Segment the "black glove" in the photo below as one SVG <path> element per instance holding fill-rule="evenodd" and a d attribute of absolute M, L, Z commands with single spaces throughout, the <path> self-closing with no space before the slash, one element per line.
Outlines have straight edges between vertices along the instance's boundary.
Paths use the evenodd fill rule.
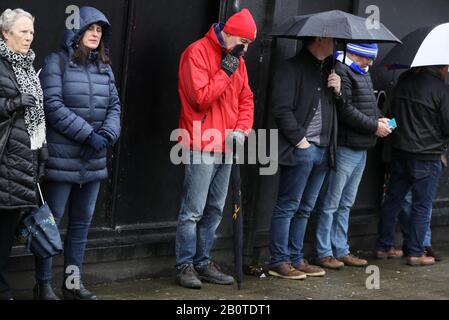
<path fill-rule="evenodd" d="M 238 44 L 240 45 L 237 45 L 228 53 L 223 52 L 223 56 L 221 64 L 221 68 L 226 72 L 228 76 L 231 76 L 237 69 L 239 65 L 239 59 L 242 54 L 243 54 L 244 46 L 243 44 Z"/>
<path fill-rule="evenodd" d="M 103 136 L 96 133 L 97 132 L 92 132 L 92 133 L 89 137 L 86 142 L 89 146 L 97 152 L 101 151 L 107 147 L 108 145 L 108 140 L 104 137 Z"/>
<path fill-rule="evenodd" d="M 10 99 L 6 109 L 7 109 L 8 113 L 11 114 L 18 111 L 22 110 L 26 107 L 34 108 L 37 104 L 36 105 L 36 100 L 34 96 L 24 93 L 26 94 L 20 94 L 16 97 L 14 99 Z"/>

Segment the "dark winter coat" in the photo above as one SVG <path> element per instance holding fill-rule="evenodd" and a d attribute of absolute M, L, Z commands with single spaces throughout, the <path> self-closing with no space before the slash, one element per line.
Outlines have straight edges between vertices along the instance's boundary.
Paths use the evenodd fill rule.
<path fill-rule="evenodd" d="M 120 103 L 111 66 L 90 60 L 84 65 L 78 65 L 73 60 L 74 48 L 79 42 L 87 28 L 94 23 L 100 23 L 103 27 L 103 38 L 107 47 L 110 39 L 110 24 L 104 15 L 96 9 L 84 6 L 80 11 L 81 21 L 80 30 L 66 30 L 62 52 L 50 54 L 46 59 L 40 76 L 44 95 L 44 105 L 47 122 L 47 139 L 49 154 L 49 160 L 46 168 L 46 180 L 82 184 L 107 178 L 107 170 L 106 149 L 87 159 L 83 157 L 86 146 L 86 141 L 93 132 L 106 134 L 111 146 L 118 140 L 120 133 Z"/>
<path fill-rule="evenodd" d="M 361 150 L 370 148 L 375 146 L 377 139 L 376 133 L 378 126 L 378 120 L 380 116 L 380 112 L 373 89 L 373 84 L 369 73 L 363 75 L 355 72 L 348 66 L 338 61 L 335 69 L 337 74 L 341 77 L 342 85 L 342 89 L 345 93 L 347 103 L 337 110 L 338 116 L 338 145 Z"/>
<path fill-rule="evenodd" d="M 326 138 L 330 142 L 329 151 L 330 166 L 334 168 L 335 162 L 335 152 L 337 136 L 337 128 L 336 105 L 344 103 L 343 97 L 336 97 L 331 89 L 327 89 L 327 80 L 329 76 L 331 67 L 329 58 L 323 62 L 316 59 L 305 47 L 298 55 L 285 61 L 276 71 L 273 82 L 273 90 L 271 98 L 271 102 L 272 112 L 279 131 L 279 162 L 281 165 L 292 166 L 297 165 L 294 154 L 296 146 L 305 136 L 307 129 L 317 110 L 319 99 L 321 99 L 321 104 L 322 112 L 328 112 L 330 119 L 329 124 L 323 123 L 323 125 L 330 125 L 330 137 Z"/>
<path fill-rule="evenodd" d="M 15 113 L 11 115 L 6 111 L 6 107 L 10 99 L 14 98 L 20 94 L 19 87 L 15 75 L 9 62 L 0 57 L 0 166 L 0 209 L 10 210 L 36 207 L 38 202 L 37 197 L 37 189 L 36 185 L 37 181 L 38 156 L 39 152 L 30 150 L 30 139 L 25 126 L 23 111 Z"/>
<path fill-rule="evenodd" d="M 418 73 L 408 71 L 402 75 L 395 88 L 392 99 L 391 108 L 392 116 L 396 119 L 397 127 L 391 136 L 393 152 L 393 158 L 398 159 L 435 160 L 440 160 L 441 155 L 446 149 L 449 138 L 449 88 L 445 83 L 438 75 L 425 71 Z"/>

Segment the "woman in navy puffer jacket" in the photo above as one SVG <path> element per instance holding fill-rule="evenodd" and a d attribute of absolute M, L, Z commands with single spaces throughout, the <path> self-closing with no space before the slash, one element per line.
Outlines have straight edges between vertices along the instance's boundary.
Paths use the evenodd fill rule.
<path fill-rule="evenodd" d="M 108 47 L 111 36 L 111 27 L 105 16 L 95 8 L 83 6 L 80 10 L 80 29 L 65 30 L 63 50 L 58 53 L 52 53 L 46 59 L 40 76 L 44 95 L 44 105 L 47 122 L 47 137 L 49 156 L 46 168 L 46 175 L 44 187 L 44 195 L 58 223 L 60 223 L 66 207 L 69 215 L 67 233 L 64 243 L 64 277 L 62 292 L 65 299 L 96 299 L 95 295 L 87 290 L 81 282 L 81 272 L 88 232 L 94 211 L 101 180 L 107 178 L 107 149 L 114 145 L 120 135 L 120 103 L 113 74 L 109 64 Z M 51 288 L 51 258 L 44 260 L 36 259 L 36 283 L 34 294 L 36 299 L 58 299 Z"/>

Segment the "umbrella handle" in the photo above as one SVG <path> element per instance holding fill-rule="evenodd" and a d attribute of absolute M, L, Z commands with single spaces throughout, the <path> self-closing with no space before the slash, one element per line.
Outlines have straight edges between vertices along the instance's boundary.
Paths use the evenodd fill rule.
<path fill-rule="evenodd" d="M 41 189 L 40 185 L 41 184 L 37 183 L 37 186 L 41 201 L 42 201 L 42 204 L 46 204 L 45 203 Z"/>
<path fill-rule="evenodd" d="M 337 47 L 335 44 L 333 47 L 332 65 L 332 70 L 335 70 L 336 61 L 336 57 Z M 347 53 L 347 42 L 342 42 L 344 43 L 343 56 L 343 65 L 346 59 Z"/>
<path fill-rule="evenodd" d="M 239 213 L 241 208 L 236 206 L 235 207 L 234 212 L 232 216 L 232 219 L 235 220 L 237 219 Z"/>
<path fill-rule="evenodd" d="M 335 70 L 336 60 L 335 55 L 336 57 L 337 47 L 335 39 L 333 42 L 333 46 L 332 61 L 332 70 Z"/>

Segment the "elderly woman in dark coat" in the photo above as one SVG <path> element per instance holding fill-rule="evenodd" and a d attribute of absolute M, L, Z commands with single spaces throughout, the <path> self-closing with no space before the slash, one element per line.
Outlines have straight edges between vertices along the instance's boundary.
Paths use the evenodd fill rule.
<path fill-rule="evenodd" d="M 30 48 L 34 34 L 34 19 L 31 14 L 21 9 L 12 10 L 8 9 L 0 15 L 0 299 L 12 299 L 12 294 L 4 274 L 11 249 L 17 224 L 20 214 L 38 206 L 37 187 L 38 178 L 42 176 L 45 163 L 45 147 L 46 133 L 42 91 L 38 77 L 33 66 L 35 55 Z"/>
<path fill-rule="evenodd" d="M 108 47 L 111 36 L 111 27 L 106 17 L 97 9 L 83 6 L 80 10 L 80 29 L 66 30 L 64 40 L 63 50 L 49 55 L 46 59 L 40 76 L 44 93 L 44 105 L 47 122 L 47 133 L 49 156 L 44 187 L 44 196 L 59 224 L 67 206 L 68 220 L 67 232 L 64 243 L 64 277 L 62 292 L 65 299 L 96 299 L 95 295 L 86 289 L 81 280 L 81 273 L 88 232 L 94 212 L 101 181 L 107 178 L 107 150 L 118 140 L 120 132 L 120 103 L 108 55 Z M 56 299 L 50 285 L 52 277 L 51 258 L 44 260 L 36 259 L 36 273 L 37 283 L 34 294 L 37 299 Z"/>

